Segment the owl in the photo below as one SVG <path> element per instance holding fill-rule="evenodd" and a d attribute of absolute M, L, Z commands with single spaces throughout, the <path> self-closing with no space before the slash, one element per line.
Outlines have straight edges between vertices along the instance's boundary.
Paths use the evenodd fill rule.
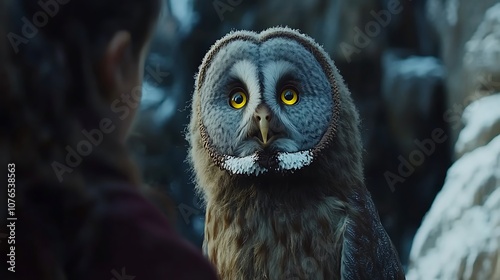
<path fill-rule="evenodd" d="M 359 129 L 359 118 L 348 89 L 330 57 L 312 38 L 290 28 L 276 27 L 257 33 L 249 31 L 233 31 L 215 43 L 205 56 L 196 77 L 189 128 L 186 133 L 189 144 L 189 161 L 193 169 L 196 187 L 206 201 L 204 252 L 216 268 L 221 279 L 404 279 L 404 273 L 392 244 L 380 221 L 370 195 L 364 184 L 362 162 L 362 148 Z"/>

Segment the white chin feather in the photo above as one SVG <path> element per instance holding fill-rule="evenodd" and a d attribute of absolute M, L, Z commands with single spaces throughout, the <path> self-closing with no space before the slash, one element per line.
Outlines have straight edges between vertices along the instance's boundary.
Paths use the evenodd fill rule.
<path fill-rule="evenodd" d="M 265 168 L 260 166 L 257 162 L 258 158 L 256 154 L 252 154 L 252 155 L 241 157 L 226 156 L 226 158 L 223 163 L 222 167 L 230 172 L 230 173 L 235 174 L 244 175 L 242 174 L 249 175 L 258 175 L 269 171 Z"/>
<path fill-rule="evenodd" d="M 278 153 L 278 160 L 279 168 L 283 170 L 297 170 L 309 165 L 312 161 L 313 157 L 311 152 L 309 150 L 305 151 L 301 151 L 292 153 L 282 152 L 284 153 Z"/>
<path fill-rule="evenodd" d="M 262 166 L 258 163 L 258 154 L 253 154 L 248 156 L 242 157 L 227 156 L 221 167 L 233 174 L 244 175 L 259 175 L 267 172 L 270 170 Z M 295 171 L 311 164 L 313 157 L 311 151 L 307 150 L 308 151 L 291 152 L 293 153 L 283 152 L 279 152 L 277 155 L 278 166 L 276 166 L 278 171 Z"/>

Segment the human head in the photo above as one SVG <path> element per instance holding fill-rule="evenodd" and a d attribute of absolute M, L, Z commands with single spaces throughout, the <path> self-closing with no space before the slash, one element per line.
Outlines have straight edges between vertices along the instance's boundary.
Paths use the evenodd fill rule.
<path fill-rule="evenodd" d="M 73 245 L 77 244 L 84 260 L 85 250 L 91 250 L 87 243 L 92 237 L 82 237 L 82 232 L 95 232 L 95 206 L 99 201 L 100 186 L 110 182 L 122 182 L 136 185 L 140 184 L 135 168 L 125 149 L 124 139 L 135 110 L 138 104 L 128 105 L 120 104 L 119 110 L 113 107 L 114 102 L 121 99 L 121 94 L 129 94 L 141 85 L 144 59 L 160 8 L 160 0 L 8 0 L 7 47 L 7 83 L 2 84 L 0 95 L 0 125 L 4 133 L 0 134 L 0 154 L 16 165 L 16 212 L 24 221 L 16 231 L 17 238 L 22 239 L 24 248 L 32 246 L 32 252 L 21 250 L 15 255 L 33 265 L 30 269 L 44 271 L 46 276 L 39 279 L 56 279 L 51 271 L 57 266 L 64 266 L 68 255 L 75 254 Z M 39 252 L 38 244 L 43 244 L 53 256 L 48 257 Z M 102 120 L 109 120 L 108 127 L 113 126 L 114 130 L 102 131 Z M 79 264 L 68 270 L 75 270 L 69 275 L 76 275 L 78 269 L 85 269 L 85 264 Z M 31 235 L 35 229 L 38 235 Z"/>
<path fill-rule="evenodd" d="M 121 99 L 123 95 L 137 95 L 135 88 L 140 87 L 146 46 L 151 35 L 151 27 L 156 19 L 159 8 L 159 0 L 135 1 L 131 0 L 127 1 L 112 0 L 108 1 L 50 0 L 45 2 L 33 0 L 12 1 L 11 5 L 19 4 L 17 17 L 10 18 L 15 30 L 7 36 L 13 49 L 18 57 L 30 57 L 32 63 L 43 63 L 53 59 L 58 59 L 67 63 L 69 67 L 74 69 L 82 64 L 77 56 L 85 52 L 87 57 L 79 59 L 86 59 L 95 72 L 95 81 L 102 97 L 109 101 Z M 137 106 L 133 105 L 128 105 L 130 114 L 120 116 L 123 124 L 119 129 L 119 133 L 123 139 Z M 40 61 L 33 61 L 34 52 L 38 52 L 40 56 Z M 44 51 L 40 50 L 43 44 L 37 44 L 44 40 L 47 44 Z M 66 78 L 63 74 L 59 81 Z M 58 74 L 53 67 L 53 74 Z M 76 82 L 74 76 L 69 78 Z M 53 66 L 57 66 L 52 60 Z M 54 81 L 56 87 L 58 81 Z M 13 35 L 17 32 L 18 37 Z M 71 69 L 60 69 L 66 71 Z M 52 54 L 45 54 L 52 51 Z"/>
<path fill-rule="evenodd" d="M 12 84 L 10 92 L 2 97 L 7 115 L 5 119 L 13 119 L 8 132 L 12 144 L 20 149 L 11 148 L 13 155 L 18 161 L 52 150 L 45 164 L 50 167 L 54 161 L 72 169 L 68 164 L 66 156 L 87 138 L 84 132 L 90 134 L 97 129 L 106 137 L 91 146 L 93 152 L 87 158 L 89 163 L 93 162 L 92 158 L 98 158 L 98 150 L 106 150 L 111 154 L 113 149 L 119 154 L 116 142 L 123 142 L 138 103 L 124 104 L 121 100 L 123 95 L 139 95 L 145 54 L 159 10 L 160 0 L 54 0 L 44 2 L 52 4 L 41 5 L 42 1 L 32 0 L 9 1 L 10 24 L 8 26 L 12 68 L 10 72 Z M 112 132 L 101 130 L 101 121 L 109 118 L 115 128 Z M 85 159 L 81 165 L 85 165 Z"/>

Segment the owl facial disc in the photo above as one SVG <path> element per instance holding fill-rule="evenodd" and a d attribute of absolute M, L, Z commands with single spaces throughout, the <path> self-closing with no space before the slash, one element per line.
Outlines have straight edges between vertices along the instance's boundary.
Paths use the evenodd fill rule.
<path fill-rule="evenodd" d="M 193 106 L 197 106 L 199 130 L 203 146 L 216 165 L 232 174 L 257 176 L 268 172 L 294 172 L 312 164 L 317 157 L 321 156 L 323 149 L 332 142 L 336 132 L 340 109 L 340 95 L 336 77 L 336 69 L 328 55 L 311 38 L 290 29 L 270 29 L 259 34 L 245 31 L 230 33 L 215 43 L 205 57 L 197 77 Z"/>

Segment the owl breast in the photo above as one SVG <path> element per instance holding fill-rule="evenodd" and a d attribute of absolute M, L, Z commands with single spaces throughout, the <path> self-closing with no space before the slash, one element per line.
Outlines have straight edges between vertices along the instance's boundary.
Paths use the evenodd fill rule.
<path fill-rule="evenodd" d="M 342 236 L 346 219 L 345 212 L 342 206 L 332 199 L 327 199 L 316 206 L 298 210 L 280 209 L 269 211 L 262 209 L 256 212 L 239 208 L 234 211 L 227 211 L 209 205 L 207 209 L 205 235 L 205 250 L 211 262 L 217 266 L 221 279 L 334 279 L 340 272 L 340 259 L 342 247 Z"/>

